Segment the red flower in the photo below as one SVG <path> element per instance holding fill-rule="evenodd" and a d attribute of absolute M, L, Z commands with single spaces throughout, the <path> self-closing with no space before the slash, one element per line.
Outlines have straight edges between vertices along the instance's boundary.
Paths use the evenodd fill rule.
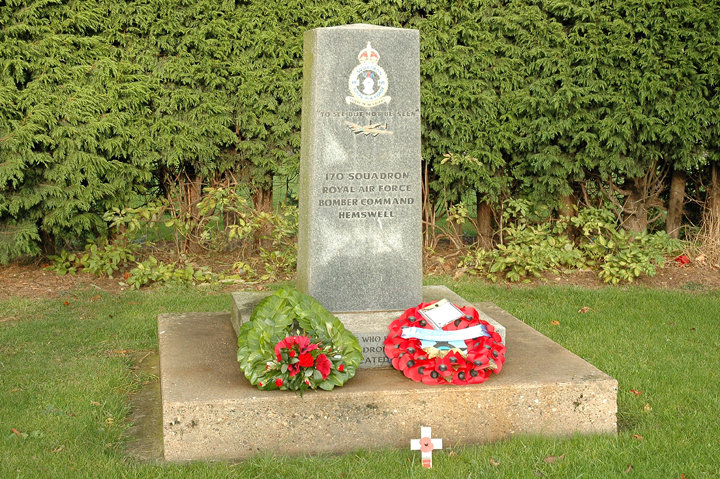
<path fill-rule="evenodd" d="M 466 368 L 459 368 L 453 375 L 452 379 L 452 383 L 460 385 L 465 385 L 469 384 L 469 381 L 472 377 L 469 370 Z"/>
<path fill-rule="evenodd" d="M 316 344 L 309 344 L 309 345 L 305 347 L 300 349 L 300 352 L 303 353 L 307 353 L 311 351 L 319 348 L 320 347 Z"/>
<path fill-rule="evenodd" d="M 291 338 L 295 340 L 295 344 L 297 344 L 301 352 L 305 350 L 304 349 L 308 347 L 309 343 L 309 338 L 305 336 L 296 336 Z"/>
<path fill-rule="evenodd" d="M 412 366 L 408 366 L 403 370 L 403 374 L 407 377 L 417 382 L 421 382 L 425 369 L 433 370 L 432 362 L 426 359 L 417 359 L 413 361 Z"/>
<path fill-rule="evenodd" d="M 497 374 L 501 371 L 505 360 L 505 356 L 504 352 L 500 352 L 494 348 L 491 355 L 495 364 L 498 367 L 492 371 L 496 374 Z"/>
<path fill-rule="evenodd" d="M 276 378 L 275 383 L 276 387 L 281 387 L 283 383 L 283 380 L 280 378 Z"/>
<path fill-rule="evenodd" d="M 331 368 L 331 362 L 324 354 L 320 354 L 316 360 L 316 369 L 321 373 L 323 381 L 329 376 Z"/>
<path fill-rule="evenodd" d="M 288 367 L 289 375 L 292 377 L 298 374 L 300 369 L 299 363 L 295 363 L 293 364 L 289 364 Z"/>
<path fill-rule="evenodd" d="M 489 363 L 488 357 L 489 351 L 483 347 L 481 347 L 478 349 L 468 353 L 466 359 L 472 368 L 480 370 L 486 368 Z"/>
<path fill-rule="evenodd" d="M 299 365 L 306 368 L 308 367 L 312 367 L 314 363 L 314 359 L 311 354 L 307 353 L 301 353 L 299 357 Z"/>
<path fill-rule="evenodd" d="M 491 371 L 487 370 L 469 369 L 468 372 L 469 377 L 466 377 L 467 384 L 477 384 L 481 383 L 485 381 L 490 377 Z"/>
<path fill-rule="evenodd" d="M 464 367 L 466 362 L 464 357 L 459 352 L 455 351 L 450 351 L 445 357 L 450 363 L 455 370 L 459 367 Z"/>
<path fill-rule="evenodd" d="M 387 337 L 384 343 L 385 354 L 390 358 L 397 357 L 402 351 L 400 350 L 402 343 L 406 340 L 398 335 L 394 336 L 391 335 Z"/>
<path fill-rule="evenodd" d="M 297 354 L 293 347 L 296 345 L 301 354 L 308 353 L 313 350 L 318 349 L 318 344 L 310 344 L 310 338 L 306 336 L 288 336 L 276 344 L 275 349 L 275 353 L 278 361 L 282 361 L 281 353 L 282 349 L 287 349 L 289 357 L 295 357 Z"/>
<path fill-rule="evenodd" d="M 275 348 L 275 352 L 277 360 L 282 361 L 281 352 L 282 349 L 291 349 L 297 342 L 298 337 L 292 336 L 288 336 L 276 344 Z"/>
<path fill-rule="evenodd" d="M 439 374 L 444 377 L 449 377 L 453 375 L 454 370 L 448 356 L 447 354 L 444 358 L 435 358 L 435 366 L 434 370 Z"/>
<path fill-rule="evenodd" d="M 338 371 L 343 372 L 345 368 L 344 364 L 340 364 L 338 367 Z"/>
<path fill-rule="evenodd" d="M 409 353 L 405 353 L 403 356 L 398 359 L 398 369 L 404 372 L 408 367 L 412 367 L 414 365 L 415 361 L 414 355 Z"/>
<path fill-rule="evenodd" d="M 400 335 L 402 331 L 401 330 L 404 323 L 402 318 L 395 320 L 391 322 L 388 328 L 392 336 L 398 336 Z"/>
<path fill-rule="evenodd" d="M 442 376 L 434 369 L 432 367 L 428 367 L 424 369 L 423 374 L 421 380 L 424 384 L 432 385 L 447 384 L 447 380 Z"/>
<path fill-rule="evenodd" d="M 674 260 L 679 264 L 677 265 L 681 267 L 683 266 L 690 263 L 690 259 L 685 255 L 684 254 L 679 256 Z"/>

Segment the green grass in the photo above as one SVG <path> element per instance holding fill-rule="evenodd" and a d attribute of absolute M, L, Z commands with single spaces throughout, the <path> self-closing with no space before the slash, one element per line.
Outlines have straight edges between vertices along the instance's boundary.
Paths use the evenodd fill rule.
<path fill-rule="evenodd" d="M 596 477 L 695 478 L 720 477 L 720 426 L 716 417 L 720 406 L 720 335 L 720 292 L 659 291 L 636 288 L 607 288 L 595 290 L 556 287 L 506 288 L 467 280 L 456 283 L 446 278 L 431 278 L 427 281 L 447 285 L 470 301 L 492 301 L 619 380 L 619 434 L 560 438 L 518 437 L 503 443 L 468 447 L 445 444 L 445 450 L 435 453 L 433 471 L 421 468 L 418 454 L 410 451 L 351 451 L 345 456 L 286 457 L 262 456 L 239 464 L 209 463 L 158 465 L 137 463 L 124 454 L 129 395 L 147 378 L 131 375 L 132 359 L 121 351 L 157 349 L 156 315 L 163 312 L 216 311 L 229 309 L 229 295 L 188 289 L 160 289 L 111 295 L 91 290 L 71 292 L 56 299 L 0 301 L 0 477 L 154 477 L 358 477 L 496 477 L 519 478 L 556 477 Z M 565 454 L 563 459 L 551 465 L 543 458 Z M 576 312 L 585 305 L 592 309 L 585 314 Z M 18 438 L 10 428 L 28 436 Z"/>

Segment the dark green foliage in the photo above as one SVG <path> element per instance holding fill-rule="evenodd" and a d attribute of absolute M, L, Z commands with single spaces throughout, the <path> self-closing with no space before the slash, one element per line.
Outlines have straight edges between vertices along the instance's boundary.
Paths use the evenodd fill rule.
<path fill-rule="evenodd" d="M 138 79 L 131 66 L 122 61 L 118 51 L 106 42 L 101 35 L 112 12 L 101 2 L 19 2 L 0 7 L 0 68 L 2 72 L 0 94 L 0 222 L 4 235 L 0 239 L 0 262 L 20 253 L 35 252 L 40 230 L 52 235 L 96 233 L 105 230 L 102 213 L 112 206 L 127 201 L 151 179 L 137 154 L 137 146 L 133 142 L 132 122 L 150 91 Z"/>
<path fill-rule="evenodd" d="M 167 197 L 182 213 L 192 214 L 206 187 L 245 185 L 250 193 L 270 193 L 274 176 L 294 177 L 298 171 L 302 82 L 302 33 L 311 28 L 361 22 L 421 30 L 423 158 L 428 168 L 432 204 L 456 204 L 467 197 L 482 200 L 500 209 L 508 197 L 524 197 L 554 208 L 560 197 L 587 191 L 608 196 L 621 215 L 626 195 L 643 207 L 623 212 L 638 217 L 663 204 L 667 195 L 666 172 L 679 169 L 706 174 L 708 162 L 720 162 L 720 101 L 716 92 L 720 77 L 720 5 L 696 0 L 499 1 L 495 0 L 382 2 L 373 0 L 314 1 L 134 0 L 125 2 L 15 0 L 0 7 L 0 261 L 38 252 L 56 237 L 69 239 L 105 234 L 104 212 L 114 207 L 137 206 L 148 193 Z M 441 163 L 448 153 L 463 161 Z"/>

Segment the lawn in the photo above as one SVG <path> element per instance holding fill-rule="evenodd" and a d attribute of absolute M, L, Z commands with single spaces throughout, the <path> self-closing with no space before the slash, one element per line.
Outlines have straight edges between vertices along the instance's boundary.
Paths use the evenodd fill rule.
<path fill-rule="evenodd" d="M 127 455 L 128 397 L 145 382 L 157 379 L 146 373 L 135 375 L 131 369 L 141 352 L 157 349 L 156 315 L 165 312 L 229 310 L 229 294 L 193 289 L 166 288 L 110 294 L 93 289 L 74 290 L 49 299 L 11 299 L 0 302 L 0 478 L 25 477 L 168 477 L 444 477 L 453 478 L 486 477 L 530 478 L 545 477 L 616 477 L 683 478 L 720 477 L 720 428 L 716 415 L 720 407 L 720 335 L 720 292 L 662 291 L 635 287 L 590 289 L 545 286 L 529 288 L 495 286 L 468 279 L 456 283 L 448 278 L 429 277 L 428 284 L 445 284 L 470 301 L 492 301 L 618 380 L 618 435 L 560 438 L 516 437 L 507 442 L 480 446 L 450 445 L 435 453 L 433 471 L 421 468 L 418 453 L 407 450 L 351 451 L 342 456 L 290 457 L 262 456 L 240 463 L 151 464 L 138 462 Z"/>

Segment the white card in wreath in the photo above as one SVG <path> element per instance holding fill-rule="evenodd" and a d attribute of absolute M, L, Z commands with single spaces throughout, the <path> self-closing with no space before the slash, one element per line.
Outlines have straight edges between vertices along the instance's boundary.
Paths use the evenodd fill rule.
<path fill-rule="evenodd" d="M 453 304 L 446 299 L 443 299 L 418 311 L 428 322 L 432 325 L 434 329 L 441 329 L 448 324 L 464 316 L 463 312 Z"/>

